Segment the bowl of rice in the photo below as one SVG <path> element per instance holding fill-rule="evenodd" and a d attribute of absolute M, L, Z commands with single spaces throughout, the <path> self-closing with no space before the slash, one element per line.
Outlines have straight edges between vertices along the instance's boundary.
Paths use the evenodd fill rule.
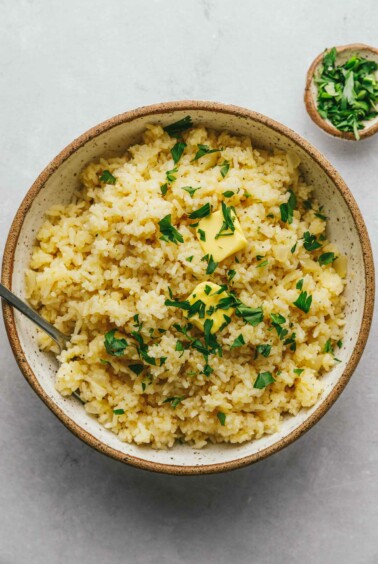
<path fill-rule="evenodd" d="M 336 400 L 350 378 L 364 350 L 372 318 L 374 295 L 374 267 L 368 234 L 356 202 L 339 174 L 315 148 L 288 128 L 260 114 L 242 108 L 209 102 L 183 101 L 145 107 L 116 116 L 86 132 L 62 151 L 38 177 L 23 200 L 11 227 L 3 259 L 2 281 L 71 339 L 62 351 L 43 333 L 7 305 L 2 306 L 11 347 L 24 376 L 43 401 L 72 432 L 94 448 L 118 460 L 145 469 L 176 474 L 201 474 L 235 469 L 260 460 L 290 444 L 316 423 Z"/>

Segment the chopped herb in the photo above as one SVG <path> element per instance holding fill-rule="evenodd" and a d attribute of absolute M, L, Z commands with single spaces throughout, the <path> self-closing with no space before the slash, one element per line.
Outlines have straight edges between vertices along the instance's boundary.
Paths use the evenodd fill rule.
<path fill-rule="evenodd" d="M 257 265 L 256 264 L 256 268 L 258 268 L 263 267 L 268 265 L 268 260 L 264 260 L 261 262 Z"/>
<path fill-rule="evenodd" d="M 176 143 L 170 151 L 175 165 L 176 164 L 178 163 L 186 147 L 187 146 L 185 142 L 181 141 L 177 141 Z"/>
<path fill-rule="evenodd" d="M 206 241 L 206 232 L 201 229 L 198 229 L 199 237 L 201 241 Z"/>
<path fill-rule="evenodd" d="M 211 287 L 209 285 L 205 285 L 204 291 L 206 295 L 209 295 L 211 291 Z"/>
<path fill-rule="evenodd" d="M 243 318 L 245 322 L 253 326 L 257 325 L 263 321 L 263 311 L 262 307 L 254 308 L 249 307 L 245 305 L 240 302 L 236 308 L 236 315 Z"/>
<path fill-rule="evenodd" d="M 165 132 L 167 132 L 170 137 L 177 137 L 175 138 L 181 137 L 181 134 L 185 131 L 189 129 L 193 126 L 191 117 L 190 116 L 186 116 L 186 117 L 163 128 Z"/>
<path fill-rule="evenodd" d="M 264 255 L 256 255 L 256 260 L 260 261 L 261 260 L 264 258 Z"/>
<path fill-rule="evenodd" d="M 168 190 L 168 184 L 166 183 L 162 185 L 161 184 L 160 188 L 162 195 L 165 196 Z"/>
<path fill-rule="evenodd" d="M 165 301 L 165 305 L 172 307 L 176 307 L 185 310 L 189 310 L 190 308 L 190 303 L 187 301 L 176 301 L 168 299 L 166 300 Z"/>
<path fill-rule="evenodd" d="M 299 309 L 306 313 L 308 313 L 310 309 L 312 301 L 312 296 L 308 295 L 306 291 L 302 292 L 301 292 L 299 296 L 295 302 L 292 303 Z"/>
<path fill-rule="evenodd" d="M 271 319 L 273 322 L 274 323 L 281 325 L 285 323 L 286 322 L 286 318 L 280 314 L 272 314 L 274 313 L 270 314 Z"/>
<path fill-rule="evenodd" d="M 300 373 L 303 373 L 304 369 L 294 369 L 294 371 L 293 369 L 294 373 L 298 375 L 298 376 L 302 374 Z"/>
<path fill-rule="evenodd" d="M 102 359 L 100 359 L 100 362 L 105 365 L 111 365 L 111 364 L 108 360 Z"/>
<path fill-rule="evenodd" d="M 284 340 L 284 345 L 290 345 L 290 347 L 289 347 L 291 351 L 296 351 L 296 333 L 293 332 L 292 335 Z"/>
<path fill-rule="evenodd" d="M 303 202 L 305 209 L 309 210 L 312 209 L 312 204 L 311 200 L 308 199 Z"/>
<path fill-rule="evenodd" d="M 236 271 L 232 269 L 227 272 L 228 281 L 230 281 L 235 277 L 236 273 Z"/>
<path fill-rule="evenodd" d="M 318 89 L 317 108 L 321 117 L 328 120 L 339 130 L 353 133 L 356 139 L 360 139 L 359 130 L 365 126 L 365 122 L 374 118 L 378 115 L 377 109 L 378 93 L 378 82 L 376 76 L 378 65 L 375 61 L 369 60 L 353 53 L 348 60 L 342 64 L 336 66 L 336 50 L 333 48 L 325 53 L 323 59 L 323 65 L 315 80 Z"/>
<path fill-rule="evenodd" d="M 115 337 L 116 329 L 113 329 L 105 334 L 104 341 L 105 348 L 108 354 L 118 357 L 123 356 L 124 352 L 128 345 L 127 341 L 123 338 L 119 339 Z"/>
<path fill-rule="evenodd" d="M 293 246 L 290 251 L 292 254 L 295 252 L 297 245 L 297 241 Z"/>
<path fill-rule="evenodd" d="M 140 325 L 139 324 L 139 314 L 135 314 L 133 317 L 134 322 L 134 326 Z"/>
<path fill-rule="evenodd" d="M 244 344 L 245 346 L 245 341 L 243 336 L 241 333 L 234 341 L 230 348 L 231 349 L 243 346 Z"/>
<path fill-rule="evenodd" d="M 323 350 L 324 353 L 328 353 L 333 354 L 334 350 L 330 339 L 328 339 L 325 344 Z"/>
<path fill-rule="evenodd" d="M 245 192 L 244 194 L 246 198 L 250 198 L 251 196 L 252 195 L 248 192 Z"/>
<path fill-rule="evenodd" d="M 223 196 L 227 198 L 233 197 L 232 196 L 236 193 L 233 191 L 230 190 L 223 192 Z"/>
<path fill-rule="evenodd" d="M 183 355 L 185 349 L 184 348 L 184 343 L 183 345 L 182 341 L 178 340 L 176 343 L 175 347 L 175 351 L 182 352 Z"/>
<path fill-rule="evenodd" d="M 142 380 L 141 383 L 142 391 L 145 391 L 147 386 L 147 385 L 151 384 L 152 380 L 152 376 L 151 374 L 147 374 Z"/>
<path fill-rule="evenodd" d="M 304 281 L 304 279 L 300 279 L 296 284 L 296 289 L 302 290 L 303 285 Z"/>
<path fill-rule="evenodd" d="M 227 174 L 229 170 L 230 166 L 230 163 L 226 160 L 225 159 L 221 166 L 220 172 L 222 177 L 224 178 Z"/>
<path fill-rule="evenodd" d="M 144 369 L 144 365 L 140 364 L 132 364 L 128 365 L 128 368 L 133 371 L 136 375 L 140 375 L 141 373 Z"/>
<path fill-rule="evenodd" d="M 202 319 L 205 317 L 206 305 L 202 300 L 198 300 L 196 301 L 190 305 L 188 312 L 188 318 L 192 317 L 197 314 L 198 314 L 199 318 Z"/>
<path fill-rule="evenodd" d="M 158 332 L 162 334 L 166 332 L 167 330 L 162 328 L 158 328 Z"/>
<path fill-rule="evenodd" d="M 318 249 L 322 246 L 317 240 L 316 235 L 311 234 L 308 231 L 304 233 L 303 237 L 304 243 L 303 242 L 304 248 L 308 251 L 313 251 Z"/>
<path fill-rule="evenodd" d="M 188 192 L 193 199 L 193 197 L 196 191 L 200 189 L 201 187 L 194 188 L 189 186 L 185 186 L 187 187 L 181 187 L 184 191 Z"/>
<path fill-rule="evenodd" d="M 259 354 L 266 358 L 270 355 L 271 349 L 271 345 L 267 344 L 259 344 L 261 345 L 257 345 L 255 351 L 255 358 L 257 358 L 258 354 Z"/>
<path fill-rule="evenodd" d="M 172 242 L 178 245 L 178 242 L 183 243 L 184 239 L 177 229 L 172 225 L 171 220 L 171 213 L 158 222 L 158 223 L 162 236 L 159 238 L 167 242 Z"/>
<path fill-rule="evenodd" d="M 116 415 L 122 415 L 126 412 L 122 409 L 114 409 L 113 412 Z"/>
<path fill-rule="evenodd" d="M 288 330 L 282 327 L 282 326 L 286 321 L 285 317 L 284 317 L 280 314 L 270 314 L 271 319 L 272 321 L 272 325 L 275 329 L 280 340 L 283 340 L 286 336 L 288 334 Z"/>
<path fill-rule="evenodd" d="M 170 403 L 173 409 L 175 409 L 185 398 L 185 396 L 173 396 L 167 398 L 163 401 L 163 405 L 165 403 Z"/>
<path fill-rule="evenodd" d="M 140 358 L 141 358 L 148 364 L 155 366 L 157 365 L 157 360 L 159 360 L 159 366 L 162 366 L 165 362 L 167 358 L 166 357 L 162 357 L 158 359 L 151 357 L 148 353 L 148 345 L 145 343 L 143 338 L 139 331 L 132 331 L 131 334 L 137 342 L 136 349 Z"/>
<path fill-rule="evenodd" d="M 216 269 L 218 265 L 218 263 L 214 261 L 212 256 L 211 254 L 208 261 L 208 265 L 206 270 L 206 274 L 213 274 Z"/>
<path fill-rule="evenodd" d="M 293 212 L 296 206 L 297 202 L 296 197 L 293 191 L 289 190 L 290 195 L 287 203 L 282 204 L 280 205 L 281 219 L 284 222 L 291 224 L 293 220 Z"/>
<path fill-rule="evenodd" d="M 176 166 L 174 169 L 167 171 L 166 171 L 165 175 L 166 174 L 167 181 L 172 183 L 173 182 L 176 180 L 176 176 L 174 175 L 178 172 L 178 168 Z"/>
<path fill-rule="evenodd" d="M 101 175 L 100 177 L 100 181 L 105 183 L 108 184 L 114 185 L 116 182 L 116 178 L 111 174 L 109 170 L 104 170 Z"/>
<path fill-rule="evenodd" d="M 342 348 L 343 344 L 342 340 L 338 340 L 337 343 L 338 348 Z"/>
<path fill-rule="evenodd" d="M 266 217 L 269 218 L 274 219 L 274 214 L 270 213 L 269 215 L 268 213 Z"/>
<path fill-rule="evenodd" d="M 206 364 L 204 367 L 203 371 L 203 375 L 204 373 L 206 377 L 209 377 L 210 375 L 213 371 L 213 370 L 210 365 Z"/>
<path fill-rule="evenodd" d="M 196 153 L 194 159 L 193 157 L 192 161 L 195 161 L 199 159 L 205 155 L 217 152 L 219 152 L 223 149 L 210 149 L 207 145 L 199 144 L 197 145 L 198 149 Z"/>
<path fill-rule="evenodd" d="M 275 380 L 271 373 L 272 372 L 267 371 L 259 373 L 254 383 L 254 388 L 260 389 L 264 388 L 270 384 L 275 382 Z"/>
<path fill-rule="evenodd" d="M 320 255 L 318 261 L 319 259 L 319 265 L 324 266 L 332 263 L 336 258 L 335 254 L 332 252 L 327 252 Z"/>
<path fill-rule="evenodd" d="M 235 261 L 238 265 L 240 262 L 240 261 L 238 257 L 236 255 L 235 257 Z"/>
<path fill-rule="evenodd" d="M 186 258 L 186 261 L 191 262 L 192 262 L 193 258 L 193 254 L 192 256 Z"/>
<path fill-rule="evenodd" d="M 222 201 L 222 206 L 223 222 L 222 226 L 219 232 L 216 234 L 215 239 L 228 235 L 225 232 L 229 230 L 231 235 L 235 231 L 234 220 L 236 215 L 233 207 L 229 207 Z"/>
<path fill-rule="evenodd" d="M 333 357 L 333 360 L 338 363 L 339 363 L 343 362 L 339 359 L 335 357 Z"/>
<path fill-rule="evenodd" d="M 314 216 L 315 215 L 318 218 L 324 221 L 326 221 L 328 219 L 326 215 L 319 213 L 321 212 L 315 212 Z"/>
<path fill-rule="evenodd" d="M 219 421 L 222 426 L 225 426 L 226 416 L 226 414 L 222 412 L 218 412 L 217 415 L 217 417 Z"/>
<path fill-rule="evenodd" d="M 211 206 L 208 202 L 204 205 L 200 208 L 192 212 L 188 215 L 189 219 L 196 219 L 203 218 L 211 214 Z"/>

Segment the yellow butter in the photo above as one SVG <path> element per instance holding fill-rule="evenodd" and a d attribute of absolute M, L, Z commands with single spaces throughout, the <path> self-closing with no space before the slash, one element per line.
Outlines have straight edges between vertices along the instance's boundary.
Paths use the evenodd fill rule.
<path fill-rule="evenodd" d="M 192 293 L 188 296 L 187 300 L 191 305 L 199 300 L 205 303 L 206 308 L 205 315 L 202 319 L 196 314 L 192 317 L 188 318 L 190 322 L 203 331 L 206 319 L 213 319 L 213 325 L 210 333 L 216 333 L 226 320 L 224 316 L 232 317 L 231 316 L 234 310 L 233 308 L 215 310 L 211 315 L 207 315 L 207 311 L 211 306 L 216 307 L 221 299 L 227 297 L 227 292 L 216 293 L 222 288 L 220 286 L 211 282 L 205 281 L 196 286 Z M 207 291 L 209 287 L 211 291 Z M 186 311 L 184 315 L 188 315 Z"/>
<path fill-rule="evenodd" d="M 215 262 L 219 262 L 243 249 L 247 246 L 247 242 L 239 222 L 235 214 L 233 212 L 233 221 L 235 230 L 231 236 L 226 236 L 215 238 L 222 227 L 223 223 L 223 215 L 222 210 L 219 210 L 206 217 L 201 219 L 197 227 L 197 235 L 201 246 L 205 254 L 213 255 L 212 256 Z M 205 233 L 206 240 L 204 242 L 200 237 L 200 230 Z"/>

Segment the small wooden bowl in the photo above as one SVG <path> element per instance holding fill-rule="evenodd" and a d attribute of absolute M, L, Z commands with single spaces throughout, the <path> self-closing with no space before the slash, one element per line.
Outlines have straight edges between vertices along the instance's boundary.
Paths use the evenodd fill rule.
<path fill-rule="evenodd" d="M 317 108 L 317 96 L 318 92 L 317 87 L 314 81 L 314 77 L 322 64 L 324 52 L 321 52 L 315 59 L 311 65 L 307 73 L 304 99 L 307 111 L 312 121 L 327 133 L 335 137 L 347 140 L 355 141 L 354 133 L 349 132 L 339 131 L 330 121 L 321 117 Z M 336 60 L 337 64 L 342 64 L 348 60 L 350 56 L 356 53 L 369 60 L 372 60 L 378 63 L 378 49 L 361 43 L 356 43 L 336 47 L 337 52 L 337 56 Z M 358 132 L 361 139 L 369 137 L 375 134 L 378 130 L 378 117 L 365 122 L 366 126 Z"/>

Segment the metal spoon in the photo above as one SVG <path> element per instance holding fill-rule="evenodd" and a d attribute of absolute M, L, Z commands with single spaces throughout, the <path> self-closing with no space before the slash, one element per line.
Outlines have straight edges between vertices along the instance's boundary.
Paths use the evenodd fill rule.
<path fill-rule="evenodd" d="M 49 335 L 56 343 L 61 351 L 64 349 L 69 338 L 44 319 L 36 312 L 11 292 L 3 285 L 0 282 L 0 296 L 10 305 L 19 311 Z"/>

